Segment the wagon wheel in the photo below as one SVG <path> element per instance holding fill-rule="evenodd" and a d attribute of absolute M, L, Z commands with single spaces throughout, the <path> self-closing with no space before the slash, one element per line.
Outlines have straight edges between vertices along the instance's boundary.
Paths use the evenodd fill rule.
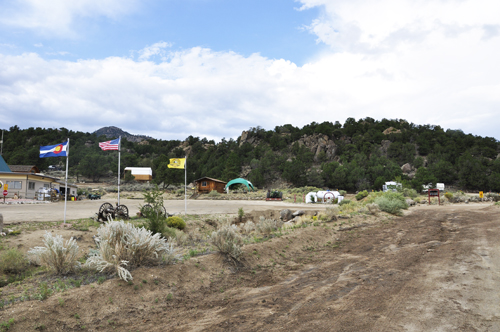
<path fill-rule="evenodd" d="M 51 192 L 51 198 L 50 196 L 51 202 L 57 202 L 59 199 L 58 194 L 54 191 Z"/>
<path fill-rule="evenodd" d="M 107 217 L 110 216 L 114 218 L 115 214 L 114 208 L 113 207 L 111 203 L 105 202 L 107 203 L 103 203 L 99 209 L 99 211 L 98 215 L 99 219 L 103 221 L 107 221 Z"/>
<path fill-rule="evenodd" d="M 129 219 L 129 213 L 128 208 L 124 205 L 118 205 L 115 211 L 117 218 L 119 217 L 123 219 Z"/>
<path fill-rule="evenodd" d="M 140 211 L 142 216 L 145 217 L 153 211 L 153 207 L 149 204 L 145 204 L 147 205 L 142 206 L 141 211 Z"/>
<path fill-rule="evenodd" d="M 168 218 L 168 214 L 165 207 L 163 205 L 161 208 L 161 212 L 163 216 Z"/>

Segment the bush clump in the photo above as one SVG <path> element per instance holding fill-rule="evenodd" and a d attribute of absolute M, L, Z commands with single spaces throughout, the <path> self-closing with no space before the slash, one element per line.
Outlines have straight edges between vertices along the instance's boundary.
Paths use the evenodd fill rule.
<path fill-rule="evenodd" d="M 243 252 L 242 250 L 243 240 L 241 236 L 237 233 L 235 225 L 231 226 L 227 225 L 218 230 L 213 232 L 210 238 L 210 242 L 216 247 L 219 252 L 228 256 L 235 260 L 239 261 Z"/>
<path fill-rule="evenodd" d="M 154 234 L 143 227 L 139 228 L 123 221 L 110 221 L 101 226 L 97 231 L 96 241 L 98 244 L 98 249 L 91 252 L 85 266 L 96 269 L 100 272 L 107 270 L 114 270 L 122 280 L 128 281 L 133 279 L 131 274 L 125 267 L 133 268 L 142 265 L 157 265 L 165 261 L 172 261 L 175 251 L 173 243 L 169 242 L 158 234 Z"/>
<path fill-rule="evenodd" d="M 262 216 L 261 216 L 259 221 L 255 226 L 257 231 L 262 234 L 266 236 L 268 236 L 273 232 L 277 230 L 282 226 L 282 222 L 277 220 L 271 219 L 267 219 Z"/>
<path fill-rule="evenodd" d="M 0 271 L 4 273 L 8 273 L 17 274 L 22 272 L 26 270 L 29 264 L 29 262 L 23 254 L 23 253 L 18 250 L 14 248 L 12 248 L 6 251 L 5 251 L 0 254 Z"/>
<path fill-rule="evenodd" d="M 376 198 L 374 202 L 377 204 L 380 210 L 396 215 L 402 215 L 402 209 L 407 209 L 408 205 L 403 195 L 399 193 L 393 192 L 386 192 Z"/>
<path fill-rule="evenodd" d="M 329 221 L 330 220 L 337 220 L 337 217 L 340 211 L 338 207 L 336 206 L 327 206 L 325 213 Z"/>
<path fill-rule="evenodd" d="M 450 192 L 446 192 L 444 195 L 447 200 L 448 198 L 448 201 L 453 202 L 453 197 L 454 197 L 452 193 Z"/>
<path fill-rule="evenodd" d="M 363 190 L 365 191 L 361 191 L 355 196 L 356 200 L 360 201 L 361 200 L 368 196 L 369 194 L 367 190 Z"/>
<path fill-rule="evenodd" d="M 79 251 L 79 247 L 74 238 L 71 238 L 64 243 L 62 236 L 58 235 L 52 236 L 51 232 L 46 232 L 43 241 L 45 247 L 35 247 L 27 252 L 31 261 L 47 267 L 52 270 L 57 274 L 66 274 L 74 271 L 80 267 L 81 265 L 77 258 Z"/>
<path fill-rule="evenodd" d="M 417 197 L 418 195 L 417 191 L 414 189 L 407 188 L 403 188 L 402 191 L 403 196 L 412 198 L 413 199 Z"/>
<path fill-rule="evenodd" d="M 369 213 L 373 215 L 376 215 L 380 210 L 379 206 L 375 203 L 368 203 L 370 204 L 366 204 L 366 208 L 367 208 Z"/>
<path fill-rule="evenodd" d="M 340 206 L 348 204 L 352 203 L 351 202 L 351 200 L 347 199 L 343 199 L 339 204 Z"/>
<path fill-rule="evenodd" d="M 172 216 L 172 217 L 167 218 L 166 223 L 168 227 L 175 228 L 182 230 L 186 227 L 186 222 L 180 217 L 176 216 Z"/>
<path fill-rule="evenodd" d="M 221 195 L 218 191 L 214 190 L 210 191 L 207 195 L 209 197 L 219 197 Z"/>

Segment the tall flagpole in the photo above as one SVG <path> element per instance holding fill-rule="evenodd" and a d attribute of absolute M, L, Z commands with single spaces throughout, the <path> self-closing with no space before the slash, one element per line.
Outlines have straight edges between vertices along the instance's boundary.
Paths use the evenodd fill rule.
<path fill-rule="evenodd" d="M 120 169 L 121 151 L 121 136 L 119 136 L 119 140 L 118 153 L 119 157 L 118 166 L 118 205 L 120 205 Z"/>
<path fill-rule="evenodd" d="M 69 152 L 69 148 L 70 142 L 69 144 L 70 139 L 68 138 L 67 138 L 66 157 L 66 168 L 65 187 L 65 196 L 64 215 L 64 225 L 66 222 L 66 216 L 67 202 L 68 190 L 67 186 L 68 178 L 68 168 Z"/>
<path fill-rule="evenodd" d="M 184 169 L 185 167 L 185 217 L 187 214 L 187 156 L 185 156 Z"/>

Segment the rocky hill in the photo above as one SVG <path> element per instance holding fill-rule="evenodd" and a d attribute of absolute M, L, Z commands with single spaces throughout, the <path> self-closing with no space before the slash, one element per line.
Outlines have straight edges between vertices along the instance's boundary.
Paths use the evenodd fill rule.
<path fill-rule="evenodd" d="M 137 143 L 142 141 L 151 139 L 153 138 L 145 135 L 134 135 L 127 132 L 117 127 L 113 126 L 109 126 L 107 127 L 103 127 L 92 133 L 98 136 L 104 135 L 109 138 L 115 138 L 120 136 L 124 138 L 127 138 L 128 141 L 135 142 Z"/>

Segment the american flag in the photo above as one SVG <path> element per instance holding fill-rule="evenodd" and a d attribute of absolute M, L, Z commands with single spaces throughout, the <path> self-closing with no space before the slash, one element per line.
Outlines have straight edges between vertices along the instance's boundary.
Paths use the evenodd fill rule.
<path fill-rule="evenodd" d="M 104 142 L 100 142 L 99 145 L 100 148 L 105 151 L 108 150 L 119 150 L 120 142 L 120 138 L 117 138 L 117 139 Z"/>

